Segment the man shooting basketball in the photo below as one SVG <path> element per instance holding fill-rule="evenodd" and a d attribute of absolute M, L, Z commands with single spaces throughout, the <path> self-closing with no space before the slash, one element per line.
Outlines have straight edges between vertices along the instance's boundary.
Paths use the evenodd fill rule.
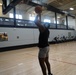
<path fill-rule="evenodd" d="M 46 65 L 48 70 L 48 75 L 52 75 L 50 67 L 50 64 L 48 58 L 49 60 L 49 45 L 48 41 L 49 35 L 49 30 L 48 29 L 50 25 L 47 23 L 43 25 L 41 25 L 41 15 L 42 9 L 41 11 L 39 10 L 40 11 L 37 10 L 38 8 L 37 6 L 35 9 L 35 11 L 37 14 L 35 21 L 35 24 L 38 26 L 40 34 L 39 35 L 39 41 L 38 45 L 39 49 L 38 60 L 39 58 L 39 63 L 41 67 L 43 75 L 47 75 L 46 70 Z M 40 7 L 39 7 L 40 10 L 42 8 Z"/>

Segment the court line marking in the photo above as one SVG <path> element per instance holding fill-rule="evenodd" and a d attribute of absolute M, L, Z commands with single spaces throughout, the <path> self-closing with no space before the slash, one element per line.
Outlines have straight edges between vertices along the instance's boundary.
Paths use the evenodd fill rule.
<path fill-rule="evenodd" d="M 75 63 L 65 62 L 67 61 L 62 61 L 55 59 L 49 59 L 51 60 L 60 62 L 69 64 L 74 65 L 76 66 L 76 64 Z"/>
<path fill-rule="evenodd" d="M 63 61 L 62 61 L 55 59 L 51 59 L 50 57 L 50 60 L 56 61 L 68 64 L 75 65 L 76 67 L 76 64 L 74 63 Z M 36 56 L 30 53 L 26 53 L 29 54 L 32 56 Z"/>

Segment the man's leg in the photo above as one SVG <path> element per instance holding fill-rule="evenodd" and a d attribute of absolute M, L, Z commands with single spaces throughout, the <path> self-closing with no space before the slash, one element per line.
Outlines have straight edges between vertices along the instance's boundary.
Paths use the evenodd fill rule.
<path fill-rule="evenodd" d="M 39 63 L 43 73 L 43 75 L 47 75 L 46 72 L 45 60 L 45 58 L 39 58 Z"/>
<path fill-rule="evenodd" d="M 50 64 L 47 56 L 45 59 L 45 62 L 48 70 L 48 74 L 51 75 L 52 75 L 51 72 Z"/>

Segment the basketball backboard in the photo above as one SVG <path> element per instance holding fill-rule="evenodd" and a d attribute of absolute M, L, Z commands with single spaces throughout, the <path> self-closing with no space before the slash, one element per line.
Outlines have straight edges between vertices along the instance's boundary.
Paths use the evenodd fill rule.
<path fill-rule="evenodd" d="M 6 14 L 8 12 L 21 1 L 23 0 L 2 0 L 2 10 L 3 14 Z"/>

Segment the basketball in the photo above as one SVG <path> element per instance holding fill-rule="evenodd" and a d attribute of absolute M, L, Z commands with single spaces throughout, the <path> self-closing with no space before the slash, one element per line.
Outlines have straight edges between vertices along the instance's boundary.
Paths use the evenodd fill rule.
<path fill-rule="evenodd" d="M 42 11 L 42 7 L 40 6 L 36 6 L 35 9 L 36 14 L 37 13 L 41 13 Z"/>

